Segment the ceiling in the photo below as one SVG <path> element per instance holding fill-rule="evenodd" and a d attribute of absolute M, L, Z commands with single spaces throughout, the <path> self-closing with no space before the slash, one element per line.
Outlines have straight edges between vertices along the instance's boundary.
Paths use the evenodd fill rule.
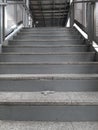
<path fill-rule="evenodd" d="M 48 26 L 46 27 L 55 26 L 65 26 L 67 21 L 69 9 L 69 3 L 68 1 L 70 0 L 30 0 L 30 9 L 33 17 L 34 23 L 36 26 L 40 27 L 44 27 Z"/>

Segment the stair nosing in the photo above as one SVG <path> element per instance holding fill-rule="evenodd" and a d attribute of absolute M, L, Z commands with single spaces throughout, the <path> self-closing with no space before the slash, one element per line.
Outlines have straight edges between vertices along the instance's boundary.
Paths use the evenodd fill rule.
<path fill-rule="evenodd" d="M 27 80 L 25 79 L 29 80 L 27 79 L 32 80 L 95 80 L 93 79 L 98 80 L 98 74 L 55 74 L 57 73 L 53 74 L 52 73 L 50 74 L 0 74 L 0 80 L 5 79 L 5 80 L 8 79 L 14 80 L 21 79 L 19 80 L 23 79 Z"/>

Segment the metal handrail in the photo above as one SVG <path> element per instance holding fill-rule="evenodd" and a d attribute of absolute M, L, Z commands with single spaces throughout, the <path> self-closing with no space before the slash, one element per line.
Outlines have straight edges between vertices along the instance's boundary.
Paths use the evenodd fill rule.
<path fill-rule="evenodd" d="M 83 3 L 88 5 L 85 5 L 89 7 L 89 9 L 88 7 L 89 11 L 87 11 L 91 13 L 91 15 L 88 15 L 87 22 L 88 26 L 87 24 L 87 27 L 84 27 L 81 23 L 76 20 L 75 20 L 74 16 L 72 19 L 73 21 L 72 26 L 73 26 L 75 22 L 82 30 L 88 34 L 88 40 L 92 43 L 93 40 L 95 40 L 94 37 L 95 33 L 94 30 L 95 32 L 94 27 L 94 22 L 93 24 L 94 19 L 93 21 L 94 15 L 94 7 L 95 5 L 98 1 L 98 0 L 86 0 L 82 1 L 84 0 L 76 1 L 72 0 L 74 1 L 70 4 L 73 5 L 72 9 L 74 9 L 74 5 L 77 4 L 83 4 Z M 91 12 L 92 10 L 92 14 Z"/>
<path fill-rule="evenodd" d="M 0 14 L 1 19 L 0 24 L 0 44 L 3 44 L 4 41 L 6 36 L 13 32 L 13 31 L 17 30 L 17 28 L 23 24 L 24 22 L 24 26 L 29 26 L 27 22 L 25 22 L 24 18 L 26 17 L 26 19 L 30 17 L 28 16 L 32 17 L 32 15 L 28 7 L 27 6 L 25 1 L 21 2 L 23 1 L 18 2 L 20 1 L 9 1 L 5 0 L 1 2 L 0 1 L 0 5 L 1 11 L 0 9 L 1 13 L 1 16 Z M 24 13 L 25 15 L 24 14 L 25 17 L 22 18 L 21 21 L 17 22 L 19 21 L 17 21 L 15 28 L 10 29 L 9 33 L 8 31 L 6 35 L 5 33 L 5 29 L 4 25 L 5 27 L 4 20 L 5 20 L 4 16 L 4 12 L 5 6 L 11 5 L 10 4 L 14 5 L 13 4 L 21 5 L 21 8 L 23 6 Z M 27 19 L 26 21 L 28 21 Z M 21 25 L 20 24 L 21 22 Z"/>
<path fill-rule="evenodd" d="M 0 6 L 7 6 L 9 4 L 19 4 L 23 5 L 23 6 L 28 13 L 32 16 L 30 11 L 25 3 L 26 2 L 21 2 L 13 1 L 15 2 L 9 1 L 6 0 L 6 2 L 0 2 Z"/>
<path fill-rule="evenodd" d="M 12 1 L 7 1 L 7 4 L 18 4 L 23 5 L 23 6 L 27 12 L 28 13 L 29 13 L 31 17 L 32 15 L 30 11 L 25 3 L 26 2 L 21 2 L 17 1 L 19 2 L 15 1 L 14 2 Z"/>
<path fill-rule="evenodd" d="M 25 9 L 30 15 L 31 17 L 32 15 L 30 11 L 26 5 L 26 4 L 23 3 L 23 6 Z"/>
<path fill-rule="evenodd" d="M 86 0 L 84 1 L 73 1 L 74 4 L 83 3 L 93 3 L 98 2 L 98 0 Z"/>
<path fill-rule="evenodd" d="M 0 6 L 6 6 L 7 4 L 7 2 L 0 2 Z"/>

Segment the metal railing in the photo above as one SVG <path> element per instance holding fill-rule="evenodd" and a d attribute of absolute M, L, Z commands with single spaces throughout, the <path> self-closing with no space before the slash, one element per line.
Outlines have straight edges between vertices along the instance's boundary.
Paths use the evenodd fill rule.
<path fill-rule="evenodd" d="M 94 41 L 98 43 L 98 0 L 73 0 L 73 1 L 71 5 L 71 14 L 70 12 L 71 20 L 71 26 L 75 25 L 73 24 L 75 23 L 84 31 L 88 34 L 88 38 L 90 42 Z"/>
<path fill-rule="evenodd" d="M 30 13 L 28 1 L 27 3 L 28 0 L 0 0 L 0 44 L 2 45 L 4 41 L 6 36 L 7 36 L 11 33 L 19 26 L 20 26 L 22 23 L 24 27 L 32 27 L 32 14 Z"/>

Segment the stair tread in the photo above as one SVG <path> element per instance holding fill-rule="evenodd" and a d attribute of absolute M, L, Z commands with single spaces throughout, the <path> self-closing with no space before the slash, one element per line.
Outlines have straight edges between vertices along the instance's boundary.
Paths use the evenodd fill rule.
<path fill-rule="evenodd" d="M 70 39 L 51 39 L 53 40 L 49 39 L 35 39 L 31 38 L 33 39 L 15 39 L 11 41 L 23 41 L 27 42 L 31 41 L 34 42 L 32 41 L 43 42 L 45 41 L 46 42 L 50 41 L 53 42 L 53 41 L 57 42 L 60 41 L 58 42 L 63 41 L 72 41 L 76 40 L 80 41 L 84 39 L 79 40 L 81 39 L 80 38 L 76 39 L 73 38 L 73 39 L 68 38 Z"/>
<path fill-rule="evenodd" d="M 21 130 L 19 129 L 24 130 L 32 130 L 30 129 L 35 130 L 97 130 L 98 128 L 98 122 L 46 122 L 38 121 L 40 122 L 28 121 L 0 121 L 0 129 L 5 130 L 12 130 L 10 129 L 17 130 Z"/>
<path fill-rule="evenodd" d="M 64 33 L 58 32 L 47 32 L 49 33 L 45 32 L 19 32 L 19 34 L 18 32 L 16 36 L 27 36 L 25 35 L 30 36 L 28 35 L 33 36 L 44 36 L 42 35 L 47 36 L 66 36 L 64 37 L 69 36 L 82 36 L 78 33 L 74 32 L 62 32 Z"/>
<path fill-rule="evenodd" d="M 7 53 L 7 52 L 11 53 L 9 52 L 16 52 L 17 53 L 18 52 L 25 53 L 23 52 L 28 53 L 28 52 L 31 53 L 29 52 L 34 53 L 60 53 L 75 52 L 86 52 L 87 50 L 87 53 L 90 49 L 89 46 L 84 45 L 78 46 L 52 46 L 48 45 L 44 46 L 37 46 L 39 45 L 35 46 L 16 46 L 18 45 L 15 46 L 11 45 L 13 46 L 3 46 L 2 51 L 3 52 Z"/>
<path fill-rule="evenodd" d="M 36 30 L 32 29 L 22 29 L 21 32 L 29 32 L 27 31 L 32 32 L 44 32 L 42 31 L 47 32 L 72 32 L 70 31 L 75 32 L 75 30 L 70 30 L 72 29 L 68 30 L 70 29 L 53 29 L 55 30 L 50 29 L 46 30 L 47 29 L 34 29 Z"/>
<path fill-rule="evenodd" d="M 98 62 L 0 62 L 0 65 L 98 65 Z"/>
<path fill-rule="evenodd" d="M 31 41 L 32 42 L 32 40 L 26 40 L 26 39 L 24 39 L 22 40 L 22 39 L 14 39 L 9 41 L 19 41 L 20 42 L 20 41 L 28 42 Z M 65 39 L 64 41 L 73 41 L 74 40 L 74 41 L 80 41 L 80 39 Z M 50 39 L 50 41 L 47 40 L 45 41 L 42 40 L 42 42 L 58 42 L 58 41 L 54 41 Z M 41 40 L 38 41 L 36 42 L 40 42 Z M 83 39 L 81 39 L 82 41 Z M 62 40 L 61 40 L 62 41 Z M 60 41 L 59 42 L 60 42 Z"/>
<path fill-rule="evenodd" d="M 70 35 L 66 36 L 67 35 L 63 36 L 58 36 L 60 35 L 56 36 L 57 35 L 48 36 L 50 35 L 46 36 L 42 35 L 42 36 L 37 35 L 35 36 L 31 35 L 33 36 L 27 35 L 28 36 L 20 35 L 16 35 L 18 36 L 14 36 L 14 38 L 19 38 L 17 37 L 22 38 L 31 38 L 29 37 L 33 38 L 32 37 L 35 39 L 38 38 L 41 39 L 39 38 L 45 39 L 45 38 L 49 39 L 47 38 L 51 39 L 49 38 L 54 39 L 66 39 L 67 37 L 69 38 L 73 37 L 71 38 L 77 38 L 77 39 L 81 38 L 80 35 L 76 35 L 74 36 Z"/>
<path fill-rule="evenodd" d="M 97 69 L 98 63 L 96 60 L 96 53 L 90 46 L 86 44 L 86 40 L 74 29 L 70 28 L 33 28 L 31 29 L 27 28 L 23 28 L 18 34 L 18 35 L 13 37 L 13 40 L 10 40 L 8 45 L 3 46 L 2 52 L 4 52 L 0 54 L 0 65 L 1 69 L 0 73 L 0 81 L 1 85 L 0 98 L 0 110 L 1 114 L 0 121 L 0 129 L 6 130 L 21 130 L 33 129 L 36 130 L 59 130 L 57 129 L 64 130 L 93 130 L 98 129 L 98 122 L 57 122 L 60 121 L 98 121 L 97 113 L 98 105 L 98 91 L 97 87 L 98 77 Z M 55 122 L 44 122 L 46 121 L 57 121 Z M 42 116 L 45 115 L 46 117 Z"/>
<path fill-rule="evenodd" d="M 28 33 L 32 34 L 30 33 L 35 34 L 51 34 L 51 33 L 55 34 L 53 33 L 57 34 L 70 33 L 77 34 L 79 33 L 72 30 L 61 30 L 63 31 L 59 30 L 61 31 L 57 30 L 52 30 L 54 31 L 50 30 L 46 32 L 45 30 L 38 31 L 40 30 L 32 30 L 34 31 L 30 30 L 22 30 L 18 33 L 22 33 L 25 34 L 23 33 L 27 34 L 26 33 L 30 34 Z"/>
<path fill-rule="evenodd" d="M 39 92 L 0 92 L 0 104 L 2 105 L 7 104 L 12 105 L 10 104 L 15 105 L 58 105 L 56 106 L 61 105 L 59 106 L 68 105 L 98 105 L 98 92 L 63 92 L 47 91 L 41 91 Z"/>
<path fill-rule="evenodd" d="M 48 28 L 63 28 L 68 29 L 66 28 L 71 29 L 73 28 L 69 27 L 45 27 Z M 46 28 L 44 27 L 36 27 L 36 29 L 39 28 Z M 26 28 L 29 29 L 29 27 L 23 27 L 24 30 Z M 32 28 L 31 27 L 31 29 L 32 29 Z"/>
<path fill-rule="evenodd" d="M 33 53 L 27 52 L 29 53 L 22 52 L 24 53 L 18 52 L 10 52 L 6 53 L 1 53 L 0 55 L 76 55 L 89 54 L 96 54 L 96 52 L 64 52 L 66 53 L 62 52 L 64 53 L 54 52 L 40 53 Z"/>
<path fill-rule="evenodd" d="M 86 47 L 90 45 L 6 45 L 4 46 L 3 44 L 3 47 L 13 48 L 16 47 L 34 47 L 38 48 L 36 47 L 42 48 L 40 47 L 45 48 L 51 47 L 54 48 L 52 47 L 56 48 L 59 47 L 57 48 L 62 47 Z"/>

